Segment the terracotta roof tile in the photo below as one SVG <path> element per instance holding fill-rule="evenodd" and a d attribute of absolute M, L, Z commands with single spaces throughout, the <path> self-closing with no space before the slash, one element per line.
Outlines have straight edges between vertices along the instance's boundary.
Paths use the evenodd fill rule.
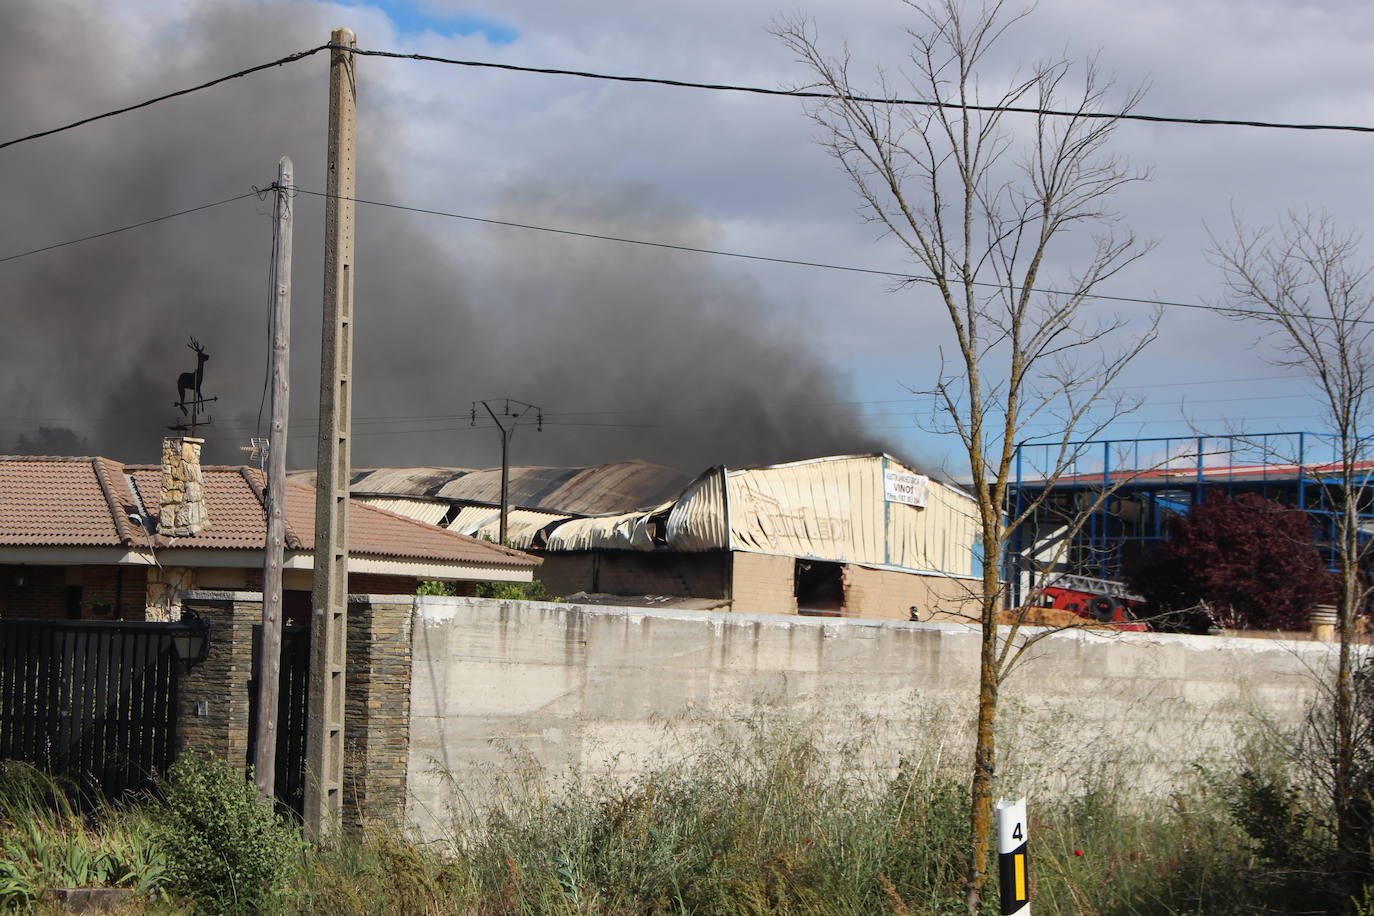
<path fill-rule="evenodd" d="M 159 508 L 160 466 L 123 464 L 102 458 L 40 458 L 0 456 L 0 545 L 47 546 L 101 545 L 118 546 L 144 542 L 144 533 L 126 517 L 132 510 L 155 519 Z M 350 505 L 350 553 L 364 556 L 521 567 L 535 567 L 540 560 L 525 553 L 471 538 L 354 501 Z M 240 467 L 207 466 L 202 468 L 209 527 L 195 536 L 177 538 L 155 537 L 158 548 L 262 549 L 267 534 L 262 499 L 264 484 L 260 470 Z M 288 480 L 285 507 L 289 549 L 314 549 L 314 489 Z"/>
<path fill-rule="evenodd" d="M 97 465 L 103 460 L 92 458 L 31 457 L 0 456 L 0 544 L 55 546 L 119 544 L 122 540 L 97 473 Z"/>

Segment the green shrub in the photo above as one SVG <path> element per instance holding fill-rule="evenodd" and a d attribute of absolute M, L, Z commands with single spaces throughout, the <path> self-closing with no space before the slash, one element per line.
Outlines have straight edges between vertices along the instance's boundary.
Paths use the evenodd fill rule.
<path fill-rule="evenodd" d="M 541 600 L 548 597 L 544 584 L 539 581 L 525 582 L 502 582 L 478 583 L 476 592 L 477 597 L 510 600 Z M 459 594 L 454 583 L 435 580 L 426 580 L 419 583 L 417 594 L 423 596 L 454 596 Z"/>
<path fill-rule="evenodd" d="M 547 592 L 543 583 L 537 580 L 526 583 L 520 582 L 501 582 L 479 583 L 477 587 L 477 597 L 510 600 L 541 600 L 547 597 Z"/>
<path fill-rule="evenodd" d="M 273 803 L 260 797 L 254 785 L 220 758 L 185 756 L 171 767 L 163 791 L 164 800 L 159 815 L 159 837 L 166 854 L 168 880 L 173 891 L 194 900 L 198 907 L 208 912 L 227 914 L 260 913 L 286 889 L 300 864 L 302 846 L 297 829 L 279 816 Z"/>

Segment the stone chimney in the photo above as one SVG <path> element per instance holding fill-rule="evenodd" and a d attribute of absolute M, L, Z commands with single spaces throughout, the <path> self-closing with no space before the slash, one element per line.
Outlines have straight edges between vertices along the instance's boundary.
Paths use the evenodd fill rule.
<path fill-rule="evenodd" d="M 189 437 L 169 437 L 164 439 L 162 451 L 160 505 L 157 532 L 165 537 L 184 537 L 194 535 L 211 526 L 205 502 L 203 478 L 200 461 L 200 452 L 204 439 Z"/>

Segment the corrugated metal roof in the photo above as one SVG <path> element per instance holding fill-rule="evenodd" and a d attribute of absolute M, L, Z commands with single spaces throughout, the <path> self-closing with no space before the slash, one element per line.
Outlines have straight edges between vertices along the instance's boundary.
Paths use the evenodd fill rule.
<path fill-rule="evenodd" d="M 447 504 L 420 499 L 381 497 L 354 497 L 354 501 L 433 525 L 439 525 L 450 508 Z"/>
<path fill-rule="evenodd" d="M 507 537 L 512 546 L 560 551 L 599 549 L 646 551 L 665 549 L 691 552 L 730 549 L 964 576 L 973 574 L 978 524 L 972 497 L 962 488 L 934 479 L 927 481 L 924 507 L 886 499 L 884 469 L 927 477 L 892 457 L 881 453 L 831 456 L 739 469 L 712 468 L 688 483 L 677 472 L 636 461 L 584 469 L 512 468 L 511 503 L 525 507 L 511 511 Z M 479 471 L 446 470 L 450 477 L 440 482 L 442 468 L 410 468 L 368 472 L 355 478 L 354 491 L 385 487 L 393 491 L 422 489 L 437 503 L 463 505 L 450 529 L 495 538 L 498 531 L 499 470 Z M 658 487 L 665 491 L 659 500 L 644 499 Z M 545 511 L 533 513 L 527 503 L 543 504 Z M 624 505 L 619 511 L 606 511 L 605 506 Z"/>
<path fill-rule="evenodd" d="M 730 544 L 725 511 L 726 485 L 724 468 L 714 468 L 702 475 L 687 488 L 677 500 L 668 516 L 665 535 L 668 545 L 674 549 L 686 551 L 699 551 L 728 548 Z"/>
<path fill-rule="evenodd" d="M 636 460 L 583 468 L 517 467 L 510 468 L 509 503 L 524 509 L 538 509 L 574 515 L 600 515 L 620 513 L 655 506 L 673 498 L 691 481 L 688 476 L 676 470 Z M 500 468 L 484 469 L 417 467 L 357 471 L 350 487 L 354 496 L 384 496 L 440 499 L 449 501 L 498 505 L 500 498 Z M 293 472 L 293 476 L 307 483 L 313 472 Z"/>
<path fill-rule="evenodd" d="M 649 521 L 652 516 L 668 507 L 664 506 L 659 509 L 608 516 L 572 519 L 560 524 L 549 532 L 546 542 L 546 549 L 553 551 L 564 550 L 613 549 L 647 551 L 655 550 L 655 544 L 649 529 Z"/>
<path fill-rule="evenodd" d="M 731 544 L 737 549 L 780 555 L 822 558 L 842 562 L 882 563 L 884 555 L 882 459 L 873 457 L 846 457 L 828 461 L 803 462 L 731 471 L 727 474 L 728 507 Z"/>
<path fill-rule="evenodd" d="M 467 506 L 461 508 L 455 518 L 446 526 L 449 530 L 468 535 L 472 534 L 492 519 L 499 518 L 499 509 L 491 506 Z M 447 508 L 449 504 L 445 503 L 435 503 Z"/>
<path fill-rule="evenodd" d="M 570 516 L 533 510 L 514 509 L 508 512 L 507 523 L 507 544 L 511 547 L 519 549 L 527 549 L 531 547 L 535 535 L 541 530 L 552 523 L 567 521 Z M 479 511 L 489 514 L 483 523 L 471 533 L 475 537 L 494 542 L 498 540 L 500 531 L 499 510 L 485 508 Z"/>

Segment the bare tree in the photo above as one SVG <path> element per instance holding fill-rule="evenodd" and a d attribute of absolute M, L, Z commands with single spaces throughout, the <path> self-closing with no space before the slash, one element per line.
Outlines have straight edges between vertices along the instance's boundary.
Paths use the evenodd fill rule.
<path fill-rule="evenodd" d="M 1327 738 L 1331 768 L 1327 783 L 1335 816 L 1336 867 L 1347 876 L 1368 856 L 1365 788 L 1358 766 L 1354 644 L 1356 615 L 1363 609 L 1371 590 L 1363 570 L 1371 546 L 1361 535 L 1361 513 L 1369 508 L 1374 432 L 1370 425 L 1374 396 L 1374 289 L 1369 282 L 1374 266 L 1359 257 L 1360 236 L 1339 229 L 1329 214 L 1290 213 L 1279 226 L 1248 232 L 1238 217 L 1233 219 L 1233 237 L 1225 242 L 1213 238 L 1213 260 L 1222 269 L 1235 318 L 1265 322 L 1278 365 L 1296 369 L 1311 381 L 1325 414 L 1333 449 L 1330 463 L 1300 469 L 1311 476 L 1335 515 L 1334 551 L 1339 575 L 1338 600 L 1339 649 L 1331 715 L 1323 720 L 1333 732 Z"/>
<path fill-rule="evenodd" d="M 1080 69 L 1064 59 L 1037 64 L 989 94 L 978 77 L 991 49 L 1022 16 L 993 0 L 966 16 L 958 0 L 907 1 L 917 17 L 899 91 L 883 70 L 876 70 L 877 85 L 855 86 L 847 50 L 836 58 L 823 52 L 812 24 L 799 18 L 780 21 L 774 31 L 817 78 L 812 86 L 833 95 L 808 110 L 823 132 L 822 141 L 860 194 L 865 216 L 906 247 L 921 275 L 897 286 L 934 291 L 956 342 L 957 356 L 941 363 L 931 390 L 947 429 L 957 435 L 967 455 L 979 516 L 984 567 L 976 597 L 982 637 L 971 792 L 971 850 L 967 875 L 967 910 L 977 914 L 989 877 L 999 689 L 1028 644 L 1016 625 L 997 627 L 1005 598 L 998 563 L 1011 535 L 1040 505 L 1034 499 L 1012 518 L 1007 511 L 1016 447 L 1032 421 L 1054 420 L 1056 455 L 1045 475 L 1053 482 L 1078 458 L 1081 445 L 1129 406 L 1111 392 L 1122 369 L 1154 336 L 1155 318 L 1133 333 L 1120 318 L 1091 315 L 1091 292 L 1148 250 L 1129 231 L 1117 233 L 1107 199 L 1128 183 L 1146 178 L 1105 149 L 1118 121 L 1105 112 L 1113 87 L 1090 58 Z M 893 98 L 900 94 L 926 100 L 922 105 L 866 101 L 859 96 Z M 1110 111 L 1130 111 L 1140 93 L 1128 92 Z M 1063 114 L 1006 112 L 1007 107 L 1060 110 Z M 1047 277 L 1051 263 L 1077 265 Z"/>

